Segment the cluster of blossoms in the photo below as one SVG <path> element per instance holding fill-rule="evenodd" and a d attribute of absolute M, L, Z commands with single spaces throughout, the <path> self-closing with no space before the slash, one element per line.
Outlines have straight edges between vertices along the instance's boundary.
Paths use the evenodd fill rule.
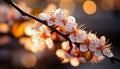
<path fill-rule="evenodd" d="M 107 44 L 105 36 L 101 36 L 100 39 L 96 36 L 97 35 L 90 32 L 87 32 L 83 29 L 77 26 L 79 25 L 76 23 L 76 19 L 72 16 L 70 16 L 64 12 L 66 10 L 60 9 L 56 9 L 58 10 L 47 12 L 49 13 L 40 13 L 39 17 L 40 17 L 41 20 L 45 20 L 47 21 L 47 25 L 50 26 L 54 27 L 56 29 L 70 39 L 70 41 L 63 41 L 61 45 L 62 49 L 58 49 L 56 52 L 56 54 L 62 61 L 62 63 L 66 63 L 71 62 L 69 63 L 73 66 L 79 66 L 77 65 L 86 63 L 86 61 L 90 61 L 92 63 L 99 63 L 102 59 L 103 61 L 105 57 L 109 57 L 109 58 L 113 57 L 113 55 L 110 49 L 111 44 Z M 32 41 L 38 44 L 42 44 L 42 43 L 46 44 L 50 49 L 54 44 L 53 43 L 53 41 L 51 37 L 51 31 L 50 29 L 46 29 L 42 24 L 41 26 L 40 24 L 39 29 L 37 29 L 34 33 L 32 37 Z M 76 46 L 76 43 L 80 45 L 78 46 Z"/>

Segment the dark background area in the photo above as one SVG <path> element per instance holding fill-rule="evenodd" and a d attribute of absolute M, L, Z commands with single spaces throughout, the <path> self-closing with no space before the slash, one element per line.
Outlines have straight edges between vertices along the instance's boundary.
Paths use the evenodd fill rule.
<path fill-rule="evenodd" d="M 73 0 L 73 1 L 75 5 L 75 9 L 72 15 L 74 16 L 79 24 L 85 24 L 86 27 L 88 27 L 84 30 L 92 30 L 94 34 L 96 32 L 97 32 L 97 36 L 99 37 L 103 35 L 105 35 L 108 40 L 109 38 L 109 43 L 112 43 L 112 51 L 115 56 L 120 58 L 120 0 L 113 0 L 115 1 L 114 8 L 110 10 L 103 10 L 100 5 L 102 0 L 92 0 L 96 3 L 97 7 L 97 10 L 95 14 L 89 15 L 88 15 L 83 11 L 82 6 L 85 0 L 80 0 L 82 1 L 77 0 Z M 120 69 L 120 63 L 112 64 L 109 59 L 106 58 L 106 59 L 99 64 L 90 64 L 89 62 L 86 64 L 82 64 L 77 67 L 72 67 L 69 63 L 67 64 L 61 64 L 61 62 L 56 56 L 54 51 L 51 51 L 47 49 L 45 49 L 43 53 L 38 53 L 34 55 L 39 55 L 39 58 L 37 58 L 37 63 L 35 67 L 31 68 L 32 69 Z M 20 61 L 19 56 L 26 53 L 32 53 L 29 51 L 25 50 L 23 46 L 19 44 L 19 39 L 14 37 L 10 37 L 11 39 L 10 43 L 3 45 L 0 46 L 0 69 L 27 69 L 21 65 L 19 61 Z M 58 8 L 59 6 L 60 0 L 39 0 L 41 1 L 37 1 L 37 3 L 33 5 L 30 4 L 28 5 L 32 8 L 38 7 L 42 9 L 46 8 L 49 3 L 53 3 L 57 5 Z M 0 34 L 1 37 L 6 35 L 11 36 L 8 34 Z M 7 4 L 2 1 L 0 1 L 2 5 L 3 4 Z M 18 61 L 16 61 L 14 60 L 16 57 Z M 22 0 L 20 0 L 15 1 L 18 2 Z"/>

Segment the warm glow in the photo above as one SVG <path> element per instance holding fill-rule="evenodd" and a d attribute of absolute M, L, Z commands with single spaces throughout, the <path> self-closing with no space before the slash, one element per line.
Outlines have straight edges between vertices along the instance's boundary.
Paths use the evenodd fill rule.
<path fill-rule="evenodd" d="M 102 0 L 101 3 L 102 9 L 106 10 L 110 10 L 114 9 L 115 1 L 116 0 Z"/>
<path fill-rule="evenodd" d="M 61 63 L 63 63 L 64 64 L 69 62 L 69 59 L 65 58 L 63 58 Z"/>
<path fill-rule="evenodd" d="M 75 57 L 72 57 L 70 60 L 70 64 L 75 67 L 79 65 L 79 58 Z"/>
<path fill-rule="evenodd" d="M 27 26 L 26 28 L 25 26 L 25 34 L 29 36 L 31 36 L 33 33 L 32 27 L 31 26 Z"/>
<path fill-rule="evenodd" d="M 4 46 L 2 45 L 9 43 L 11 41 L 11 37 L 7 36 L 3 36 L 1 37 L 0 38 L 0 46 Z"/>
<path fill-rule="evenodd" d="M 56 51 L 56 55 L 59 57 L 64 57 L 65 55 L 64 56 L 65 52 L 61 49 L 59 49 Z"/>
<path fill-rule="evenodd" d="M 25 24 L 21 23 L 22 24 L 18 23 L 14 23 L 12 26 L 12 27 L 11 31 L 14 36 L 18 38 L 24 35 L 24 32 Z"/>
<path fill-rule="evenodd" d="M 59 6 L 61 8 L 66 9 L 70 11 L 70 13 L 73 13 L 75 9 L 75 5 L 73 1 L 74 0 L 61 0 Z"/>
<path fill-rule="evenodd" d="M 64 63 L 68 63 L 69 61 L 68 57 L 70 58 L 70 56 L 64 50 L 61 49 L 59 49 L 56 51 L 56 55 L 63 61 L 61 63 L 65 64 Z M 67 57 L 68 56 L 68 57 Z"/>
<path fill-rule="evenodd" d="M 46 47 L 46 46 L 45 42 L 41 42 L 41 44 L 34 44 L 31 39 L 32 38 L 28 38 L 24 37 L 19 39 L 19 43 L 24 46 L 26 50 L 28 50 L 34 52 L 32 53 L 43 52 Z"/>
<path fill-rule="evenodd" d="M 86 60 L 91 60 L 93 56 L 93 53 L 90 51 L 86 51 L 88 52 L 85 52 L 84 56 Z"/>
<path fill-rule="evenodd" d="M 36 56 L 32 55 L 34 54 L 29 53 L 24 55 L 23 56 L 21 59 L 22 65 L 27 68 L 31 68 L 35 66 L 37 61 Z"/>
<path fill-rule="evenodd" d="M 69 48 L 69 42 L 68 41 L 64 41 L 61 46 L 62 46 L 62 49 L 67 50 L 69 50 L 70 46 Z"/>
<path fill-rule="evenodd" d="M 94 14 L 95 13 L 97 8 L 95 2 L 91 1 L 92 0 L 88 0 L 86 1 L 85 1 L 83 5 L 83 9 L 86 14 Z"/>
<path fill-rule="evenodd" d="M 24 46 L 26 50 L 31 50 L 31 47 L 33 43 L 32 42 L 31 38 L 23 37 L 19 39 L 19 43 Z"/>
<path fill-rule="evenodd" d="M 57 7 L 54 3 L 49 3 L 51 4 L 48 4 L 47 8 L 43 11 L 47 12 L 52 12 L 56 10 L 57 8 Z"/>
<path fill-rule="evenodd" d="M 28 4 L 23 1 L 22 0 L 19 4 L 18 2 L 18 5 L 20 8 L 28 13 L 30 13 L 32 10 L 26 5 Z"/>
<path fill-rule="evenodd" d="M 30 50 L 34 53 L 41 52 L 43 52 L 45 50 L 46 46 L 44 43 L 42 44 L 34 44 L 32 45 Z"/>
<path fill-rule="evenodd" d="M 7 33 L 9 30 L 9 26 L 5 23 L 0 23 L 0 32 L 5 33 Z"/>
<path fill-rule="evenodd" d="M 52 39 L 50 38 L 48 38 L 45 40 L 47 45 L 49 49 L 53 48 L 53 44 L 54 46 Z"/>
<path fill-rule="evenodd" d="M 58 38 L 58 36 L 56 32 L 53 32 L 51 36 L 51 37 L 53 40 L 57 40 Z"/>

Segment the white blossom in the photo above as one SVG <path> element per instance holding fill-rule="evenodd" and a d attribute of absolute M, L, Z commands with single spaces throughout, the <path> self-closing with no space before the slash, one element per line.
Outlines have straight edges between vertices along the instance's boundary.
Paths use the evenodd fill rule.
<path fill-rule="evenodd" d="M 102 56 L 102 52 L 100 50 L 96 50 L 94 53 L 94 55 L 98 57 Z"/>
<path fill-rule="evenodd" d="M 57 9 L 54 13 L 55 18 L 56 16 L 56 23 L 60 26 L 64 26 L 65 22 L 66 23 L 64 11 L 63 10 L 59 8 L 60 9 Z"/>
<path fill-rule="evenodd" d="M 51 35 L 49 30 L 47 29 L 45 25 L 41 25 L 38 31 L 35 31 L 32 37 L 32 41 L 35 43 L 41 44 L 39 43 L 44 42 L 45 42 L 48 47 L 48 48 L 52 48 L 54 44 L 53 45 L 53 40 L 51 39 Z"/>
<path fill-rule="evenodd" d="M 55 25 L 54 24 L 55 19 L 53 15 L 50 15 L 46 13 L 40 13 L 39 16 L 41 20 L 46 20 L 48 25 L 49 26 Z"/>
<path fill-rule="evenodd" d="M 74 31 L 70 33 L 72 34 L 69 35 L 70 40 L 73 42 L 81 43 L 85 41 L 84 40 L 86 39 L 86 32 L 83 30 L 72 30 Z"/>
<path fill-rule="evenodd" d="M 83 44 L 80 45 L 80 50 L 81 52 L 85 52 L 89 50 L 88 49 L 87 45 Z"/>
<path fill-rule="evenodd" d="M 67 19 L 67 22 L 65 26 L 66 26 L 67 31 L 71 32 L 72 30 L 78 26 L 78 24 L 76 22 L 75 18 L 73 16 L 69 16 L 65 19 Z"/>
<path fill-rule="evenodd" d="M 101 35 L 99 44 L 101 45 L 105 45 L 106 38 L 104 37 L 106 36 L 102 36 Z"/>
<path fill-rule="evenodd" d="M 113 57 L 113 53 L 111 52 L 109 48 L 105 48 L 103 51 L 103 54 L 108 57 L 111 57 L 109 58 Z"/>

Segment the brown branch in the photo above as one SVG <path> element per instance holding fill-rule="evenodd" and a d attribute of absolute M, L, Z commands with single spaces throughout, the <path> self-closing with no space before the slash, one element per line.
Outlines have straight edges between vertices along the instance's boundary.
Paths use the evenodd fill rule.
<path fill-rule="evenodd" d="M 44 24 L 51 29 L 52 29 L 53 32 L 55 32 L 60 35 L 71 43 L 72 43 L 70 39 L 68 38 L 69 37 L 63 34 L 57 30 L 52 26 L 48 26 L 47 23 L 47 21 L 43 20 L 40 19 L 34 16 L 27 13 L 22 10 L 11 0 L 2 0 L 9 4 L 17 10 L 24 16 L 30 17 L 31 18 L 43 24 Z M 78 45 L 77 45 L 78 47 L 80 46 Z M 75 44 L 77 44 L 76 42 Z"/>
<path fill-rule="evenodd" d="M 51 31 L 53 31 L 60 35 L 64 38 L 70 42 L 71 45 L 72 43 L 68 36 L 67 36 L 63 34 L 57 30 L 52 26 L 48 26 L 47 23 L 47 21 L 43 20 L 40 19 L 34 16 L 27 13 L 22 10 L 11 0 L 2 0 L 4 1 L 13 7 L 17 10 L 24 16 L 30 17 L 31 18 L 43 24 L 44 24 L 51 29 L 53 30 Z M 115 57 L 115 56 L 111 58 L 107 57 L 108 58 L 112 61 L 110 62 L 119 62 L 120 64 L 120 59 Z M 74 43 L 79 49 L 80 43 L 75 43 L 77 42 Z"/>

